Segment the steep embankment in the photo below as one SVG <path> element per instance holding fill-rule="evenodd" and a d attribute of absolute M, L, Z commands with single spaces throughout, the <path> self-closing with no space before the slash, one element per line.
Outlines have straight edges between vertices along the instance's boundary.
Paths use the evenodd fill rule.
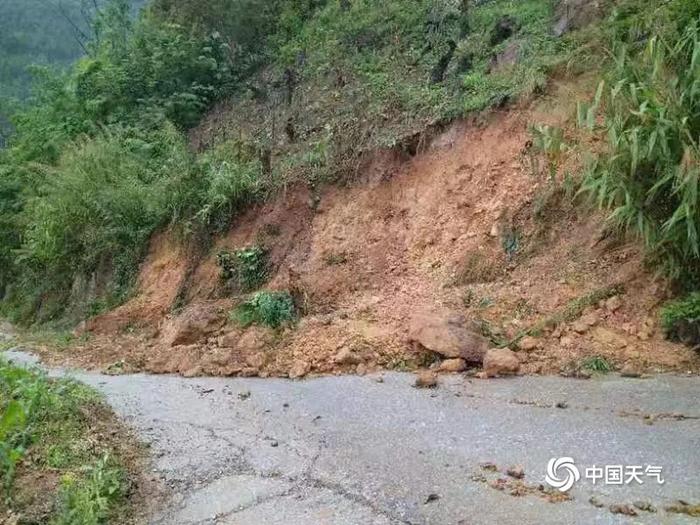
<path fill-rule="evenodd" d="M 310 373 L 363 372 L 382 367 L 400 368 L 430 365 L 437 357 L 424 346 L 447 355 L 450 337 L 462 337 L 465 327 L 488 338 L 491 345 L 511 343 L 525 373 L 566 373 L 578 375 L 607 362 L 631 372 L 658 370 L 698 370 L 698 358 L 689 349 L 664 341 L 656 325 L 658 307 L 665 298 L 664 286 L 645 271 L 637 247 L 605 236 L 601 217 L 565 199 L 565 186 L 551 183 L 537 171 L 529 127 L 534 123 L 562 124 L 572 108 L 560 101 L 575 102 L 576 92 L 562 86 L 551 97 L 531 107 L 493 114 L 482 121 L 459 121 L 432 139 L 425 138 L 415 157 L 389 150 L 377 154 L 362 168 L 355 183 L 346 187 L 329 187 L 318 195 L 303 187 L 291 188 L 270 202 L 246 213 L 200 261 L 167 232 L 155 237 L 140 276 L 139 293 L 122 307 L 87 322 L 88 339 L 68 357 L 73 363 L 106 368 L 115 373 L 137 369 L 193 375 L 289 375 L 296 377 Z M 228 312 L 242 298 L 224 290 L 216 255 L 221 249 L 234 250 L 255 244 L 269 250 L 272 272 L 265 289 L 291 290 L 305 313 L 296 325 L 277 331 L 256 326 L 245 329 L 228 320 Z M 479 361 L 480 342 L 467 344 Z M 436 333 L 438 349 L 428 341 Z"/>

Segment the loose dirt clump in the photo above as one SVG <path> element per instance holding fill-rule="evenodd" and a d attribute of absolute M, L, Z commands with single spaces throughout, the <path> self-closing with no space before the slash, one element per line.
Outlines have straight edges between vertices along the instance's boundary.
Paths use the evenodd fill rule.
<path fill-rule="evenodd" d="M 321 190 L 295 187 L 244 214 L 199 263 L 191 265 L 179 244 L 168 234 L 157 235 L 141 272 L 139 293 L 122 307 L 85 323 L 86 341 L 55 359 L 91 367 L 172 372 L 187 374 L 279 376 L 336 373 L 364 373 L 384 368 L 403 369 L 420 367 L 448 357 L 479 363 L 488 347 L 508 346 L 515 352 L 521 373 L 556 373 L 598 355 L 618 370 L 628 365 L 641 373 L 656 371 L 699 371 L 700 361 L 692 351 L 664 340 L 656 320 L 659 307 L 666 298 L 666 287 L 645 270 L 639 249 L 605 232 L 601 215 L 573 205 L 547 178 L 533 171 L 530 125 L 534 122 L 562 125 L 568 112 L 553 109 L 545 105 L 492 114 L 481 122 L 457 122 L 412 158 L 395 152 L 383 152 L 362 168 L 353 184 Z M 269 280 L 263 288 L 291 292 L 301 315 L 297 323 L 274 330 L 257 326 L 243 328 L 229 320 L 228 311 L 246 298 L 223 291 L 216 253 L 263 245 L 268 256 Z M 425 312 L 444 314 L 442 329 L 457 342 L 446 349 L 434 347 L 425 331 L 441 320 L 417 330 L 412 320 Z M 457 332 L 485 341 L 465 356 Z M 173 307 L 187 306 L 175 314 Z"/>

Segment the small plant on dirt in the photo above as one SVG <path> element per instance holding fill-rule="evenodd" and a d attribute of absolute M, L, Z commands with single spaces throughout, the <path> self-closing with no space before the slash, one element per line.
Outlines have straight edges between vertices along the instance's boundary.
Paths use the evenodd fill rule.
<path fill-rule="evenodd" d="M 328 253 L 324 255 L 324 261 L 327 266 L 333 266 L 346 264 L 348 262 L 348 258 L 347 253 L 343 252 L 336 252 L 338 253 L 332 252 L 334 253 Z"/>
<path fill-rule="evenodd" d="M 547 163 L 547 168 L 548 178 L 550 182 L 555 182 L 562 158 L 568 147 L 564 139 L 563 131 L 561 128 L 553 126 L 536 124 L 531 129 L 531 134 L 533 138 L 533 148 L 545 156 Z M 540 171 L 539 160 L 533 151 L 531 151 L 531 163 L 534 176 L 539 177 Z"/>
<path fill-rule="evenodd" d="M 295 304 L 293 298 L 289 292 L 278 292 L 262 291 L 253 295 L 253 297 L 241 304 L 232 311 L 231 318 L 242 326 L 247 327 L 253 324 L 261 324 L 276 329 L 285 324 L 291 323 L 296 319 L 297 315 Z"/>
<path fill-rule="evenodd" d="M 223 250 L 217 254 L 217 262 L 221 270 L 221 279 L 227 282 L 234 282 L 239 289 L 246 292 L 254 290 L 261 286 L 267 279 L 269 270 L 268 257 L 268 251 L 260 246 L 256 245 L 237 250 L 234 252 Z"/>
<path fill-rule="evenodd" d="M 485 320 L 482 319 L 478 320 L 479 333 L 491 341 L 491 343 L 497 347 L 506 347 L 510 342 L 505 338 L 503 330 L 497 326 Z"/>
<path fill-rule="evenodd" d="M 612 371 L 612 367 L 608 361 L 604 358 L 600 356 L 593 356 L 585 359 L 582 363 L 582 368 L 588 371 L 606 374 Z"/>
<path fill-rule="evenodd" d="M 96 525 L 104 523 L 114 505 L 123 495 L 124 488 L 123 473 L 120 469 L 114 466 L 109 456 L 105 455 L 94 464 L 85 468 L 85 476 L 81 479 L 69 474 L 62 479 L 60 508 L 58 516 L 52 521 L 50 525 Z"/>
<path fill-rule="evenodd" d="M 458 268 L 455 276 L 452 282 L 453 286 L 463 286 L 478 283 L 491 282 L 497 279 L 499 271 L 498 265 L 480 253 L 471 253 L 465 258 L 463 262 Z"/>
<path fill-rule="evenodd" d="M 516 255 L 520 249 L 521 245 L 521 234 L 516 228 L 508 227 L 503 230 L 501 234 L 501 245 L 505 253 L 508 260 L 511 261 Z"/>
<path fill-rule="evenodd" d="M 661 324 L 666 335 L 669 339 L 681 342 L 688 345 L 695 346 L 700 345 L 700 292 L 695 292 L 685 298 L 667 304 L 661 311 Z"/>

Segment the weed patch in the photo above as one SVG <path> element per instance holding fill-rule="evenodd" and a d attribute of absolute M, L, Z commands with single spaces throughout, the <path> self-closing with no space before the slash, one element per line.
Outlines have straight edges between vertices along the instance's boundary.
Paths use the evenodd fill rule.
<path fill-rule="evenodd" d="M 31 499 L 39 499 L 48 502 L 48 507 L 56 509 L 49 521 L 52 525 L 97 525 L 104 522 L 125 499 L 125 478 L 116 455 L 112 455 L 111 445 L 98 441 L 88 442 L 91 424 L 90 415 L 100 411 L 101 402 L 93 391 L 73 381 L 48 379 L 43 373 L 14 366 L 0 359 L 0 473 L 2 484 L 2 497 L 9 509 L 22 519 L 32 519 L 24 515 L 23 499 L 16 499 L 16 485 L 21 484 L 25 493 L 40 490 L 37 486 L 24 487 L 23 477 L 45 470 L 62 478 L 60 493 L 34 493 Z"/>
<path fill-rule="evenodd" d="M 613 368 L 612 367 L 605 358 L 598 356 L 592 356 L 584 360 L 581 365 L 583 369 L 593 372 L 605 374 L 611 372 Z"/>
<path fill-rule="evenodd" d="M 221 278 L 227 282 L 234 282 L 239 290 L 246 292 L 252 291 L 258 288 L 267 280 L 269 271 L 268 252 L 263 247 L 257 246 L 251 246 L 232 252 L 224 250 L 217 254 L 217 262 L 221 270 Z"/>
<path fill-rule="evenodd" d="M 661 312 L 661 321 L 662 327 L 667 337 L 672 340 L 679 341 L 685 344 L 693 346 L 700 345 L 700 292 L 696 292 L 684 298 L 665 305 Z"/>
<path fill-rule="evenodd" d="M 293 298 L 288 292 L 274 292 L 262 291 L 255 294 L 249 299 L 234 309 L 231 314 L 231 318 L 243 327 L 247 327 L 253 324 L 261 324 L 275 329 L 279 328 L 283 325 L 292 323 L 297 317 L 297 313 Z"/>

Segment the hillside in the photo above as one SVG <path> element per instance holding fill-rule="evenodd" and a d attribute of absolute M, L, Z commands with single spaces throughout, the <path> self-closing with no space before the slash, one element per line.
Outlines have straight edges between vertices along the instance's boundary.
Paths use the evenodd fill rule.
<path fill-rule="evenodd" d="M 3 0 L 0 4 L 0 49 L 2 53 L 0 57 L 0 146 L 4 145 L 4 140 L 9 133 L 8 118 L 15 107 L 30 96 L 33 79 L 33 69 L 48 67 L 64 71 L 76 60 L 88 51 L 91 39 L 99 38 L 97 29 L 93 30 L 93 22 L 98 18 L 105 3 L 82 0 Z M 143 0 L 130 1 L 134 13 L 144 4 Z"/>
<path fill-rule="evenodd" d="M 120 371 L 134 369 L 189 374 L 292 375 L 390 368 L 481 366 L 488 348 L 499 347 L 510 370 L 584 376 L 592 370 L 698 370 L 697 353 L 679 343 L 698 344 L 697 268 L 700 260 L 698 178 L 698 1 L 646 2 L 627 0 L 592 3 L 572 0 L 415 1 L 369 2 L 224 1 L 212 4 L 158 0 L 133 24 L 121 2 L 113 3 L 94 53 L 80 60 L 67 76 L 47 79 L 36 102 L 15 118 L 16 132 L 0 161 L 0 212 L 2 309 L 15 323 L 77 331 L 71 352 L 58 358 Z"/>

